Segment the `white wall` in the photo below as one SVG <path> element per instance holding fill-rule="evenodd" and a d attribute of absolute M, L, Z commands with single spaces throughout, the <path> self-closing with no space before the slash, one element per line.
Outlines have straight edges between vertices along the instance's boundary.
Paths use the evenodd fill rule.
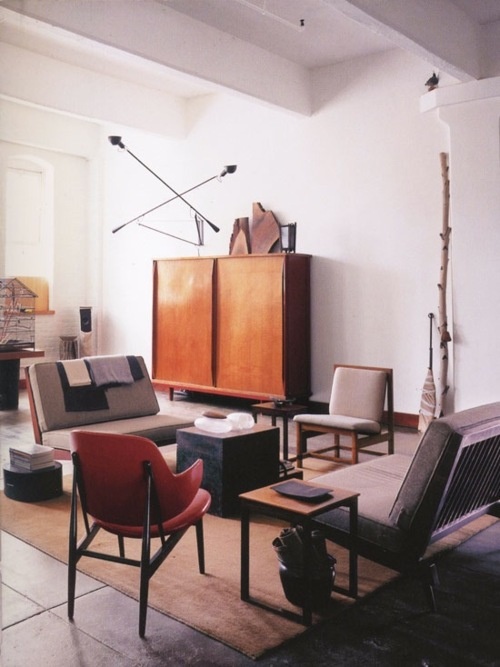
<path fill-rule="evenodd" d="M 428 66 L 397 51 L 323 71 L 315 81 L 318 110 L 312 118 L 301 118 L 234 98 L 219 96 L 202 99 L 193 110 L 192 128 L 184 142 L 168 140 L 155 144 L 146 137 L 124 136 L 125 143 L 168 181 L 181 190 L 217 172 L 224 163 L 238 163 L 237 173 L 192 194 L 193 203 L 222 228 L 217 236 L 207 229 L 204 254 L 227 254 L 234 218 L 251 214 L 252 201 L 273 210 L 281 222 L 298 221 L 297 251 L 313 254 L 312 362 L 313 398 L 327 401 L 335 361 L 392 366 L 395 371 L 397 411 L 418 413 L 421 387 L 428 360 L 428 313 L 436 309 L 440 254 L 441 208 L 441 182 L 439 152 L 448 149 L 447 129 L 434 114 L 421 115 L 418 104 Z M 106 327 L 105 347 L 108 351 L 140 341 L 142 352 L 150 356 L 150 299 L 150 258 L 195 253 L 188 247 L 135 226 L 105 238 L 105 311 L 113 326 Z M 108 160 L 108 207 L 104 216 L 109 227 L 127 219 L 126 206 L 133 200 L 130 215 L 155 204 L 158 199 L 145 197 L 143 188 L 155 186 L 150 175 L 140 172 L 130 156 L 113 154 Z M 133 323 L 127 312 L 127 295 L 117 296 L 123 279 L 129 295 L 137 284 Z M 127 202 L 122 199 L 123 187 L 128 191 Z"/>
<path fill-rule="evenodd" d="M 312 361 L 313 399 L 327 401 L 333 363 L 341 361 L 394 367 L 396 411 L 417 414 L 428 358 L 428 312 L 437 313 L 442 197 L 439 152 L 451 152 L 451 179 L 469 164 L 478 126 L 491 112 L 478 105 L 471 125 L 468 117 L 452 132 L 436 111 L 420 113 L 419 102 L 429 71 L 428 64 L 396 50 L 386 54 L 319 71 L 315 80 L 315 114 L 303 118 L 224 94 L 202 98 L 190 106 L 186 139 L 148 134 L 143 131 L 108 124 L 98 125 L 53 114 L 22 107 L 23 119 L 2 127 L 2 140 L 45 146 L 75 154 L 75 141 L 87 138 L 88 175 L 81 184 L 88 199 L 87 239 L 65 240 L 73 255 L 78 245 L 86 257 L 83 293 L 72 299 L 75 313 L 80 305 L 92 305 L 97 309 L 100 353 L 137 353 L 151 359 L 152 258 L 197 254 L 194 248 L 133 224 L 113 235 L 111 229 L 169 197 L 167 189 L 125 153 L 114 150 L 107 141 L 108 134 L 121 134 L 127 147 L 179 192 L 217 173 L 224 164 L 238 163 L 238 171 L 221 182 L 214 181 L 188 196 L 194 205 L 222 228 L 218 235 L 206 228 L 203 255 L 227 254 L 234 218 L 250 215 L 253 201 L 273 210 L 281 222 L 298 222 L 297 251 L 313 254 Z M 474 295 L 453 304 L 460 315 L 457 339 L 450 347 L 457 386 L 454 390 L 457 409 L 499 398 L 498 365 L 495 358 L 498 309 L 480 305 Z M 454 249 L 461 246 L 461 261 L 453 261 L 453 289 L 464 293 L 471 279 L 466 250 L 474 243 L 477 271 L 484 256 L 489 270 L 488 295 L 497 293 L 500 280 L 494 268 L 495 233 L 491 244 L 489 235 L 498 219 L 498 208 L 485 204 L 480 208 L 482 234 L 462 233 L 463 223 L 453 230 Z M 175 232 L 195 228 L 181 205 L 172 205 L 144 221 Z M 498 150 L 498 123 L 488 122 L 481 129 L 480 146 L 493 142 Z M 461 175 L 461 191 L 468 201 L 452 201 L 453 219 L 476 197 Z M 482 202 L 498 189 L 497 171 L 483 185 Z M 72 123 L 72 132 L 60 135 L 58 125 Z M 63 246 L 56 262 L 67 262 Z M 462 149 L 454 153 L 455 131 Z M 470 376 L 473 368 L 479 373 L 480 382 Z"/>

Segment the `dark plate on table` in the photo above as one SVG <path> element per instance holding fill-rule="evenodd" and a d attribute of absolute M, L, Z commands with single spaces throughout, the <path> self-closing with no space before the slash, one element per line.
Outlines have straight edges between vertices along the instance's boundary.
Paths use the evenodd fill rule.
<path fill-rule="evenodd" d="M 295 399 L 291 398 L 293 399 L 277 399 L 272 401 L 276 408 L 277 407 L 283 407 L 292 405 L 295 401 Z"/>
<path fill-rule="evenodd" d="M 333 489 L 327 487 L 315 486 L 309 485 L 297 480 L 289 480 L 272 486 L 271 488 L 282 495 L 290 497 L 301 501 L 317 503 L 322 502 L 333 497 Z"/>

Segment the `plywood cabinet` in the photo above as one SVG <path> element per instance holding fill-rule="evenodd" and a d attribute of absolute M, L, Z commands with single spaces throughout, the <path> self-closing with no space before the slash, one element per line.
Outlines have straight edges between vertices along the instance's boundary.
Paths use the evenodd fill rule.
<path fill-rule="evenodd" d="M 156 260 L 154 265 L 153 344 L 153 377 L 155 382 L 171 390 L 178 388 L 259 399 L 274 396 L 284 398 L 307 398 L 310 394 L 310 256 L 294 254 L 271 254 Z"/>
<path fill-rule="evenodd" d="M 189 385 L 211 386 L 213 382 L 213 290 L 215 263 L 214 259 L 190 258 L 179 260 L 164 260 L 155 262 L 154 273 L 153 360 L 154 377 L 163 380 L 174 380 L 182 386 Z"/>

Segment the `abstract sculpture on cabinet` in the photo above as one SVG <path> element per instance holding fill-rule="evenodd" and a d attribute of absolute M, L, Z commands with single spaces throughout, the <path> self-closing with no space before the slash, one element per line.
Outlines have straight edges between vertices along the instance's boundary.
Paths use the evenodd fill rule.
<path fill-rule="evenodd" d="M 295 252 L 296 228 L 296 223 L 281 225 L 272 211 L 265 210 L 260 203 L 256 202 L 252 204 L 252 222 L 246 217 L 236 219 L 233 226 L 233 231 L 230 241 L 230 255 L 251 254 L 263 254 L 283 252 Z"/>

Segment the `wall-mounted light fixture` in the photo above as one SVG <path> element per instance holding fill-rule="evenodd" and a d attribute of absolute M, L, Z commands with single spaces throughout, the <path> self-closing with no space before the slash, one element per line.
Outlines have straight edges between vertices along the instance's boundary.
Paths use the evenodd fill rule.
<path fill-rule="evenodd" d="M 280 245 L 282 253 L 294 253 L 296 245 L 296 223 L 291 223 L 284 225 L 280 225 Z"/>
<path fill-rule="evenodd" d="M 205 222 L 217 233 L 221 230 L 203 215 L 188 201 L 184 197 L 184 195 L 209 182 L 215 179 L 220 179 L 229 174 L 235 173 L 238 165 L 228 165 L 224 166 L 220 173 L 205 180 L 181 193 L 176 191 L 157 174 L 133 153 L 127 147 L 122 141 L 121 136 L 109 136 L 108 139 L 112 146 L 117 146 L 119 149 L 124 150 L 172 192 L 174 196 L 117 227 L 112 230 L 114 234 L 126 226 L 141 219 L 148 214 L 169 203 L 176 199 L 180 199 L 187 205 L 194 215 L 198 237 L 198 244 L 188 240 L 157 229 L 144 224 L 142 226 L 193 245 L 204 245 L 203 226 Z"/>

